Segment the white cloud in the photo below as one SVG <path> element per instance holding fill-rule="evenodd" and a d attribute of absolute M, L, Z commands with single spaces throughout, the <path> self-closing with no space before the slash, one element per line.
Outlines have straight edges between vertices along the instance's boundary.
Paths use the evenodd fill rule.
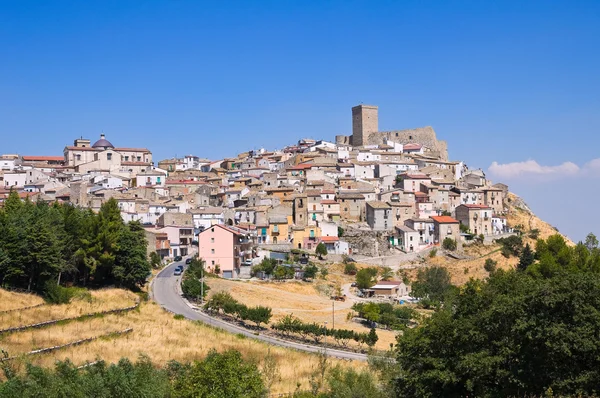
<path fill-rule="evenodd" d="M 571 176 L 585 176 L 600 175 L 600 158 L 592 160 L 581 167 L 572 162 L 565 162 L 559 165 L 551 166 L 540 165 L 537 161 L 531 160 L 502 164 L 497 162 L 493 162 L 488 169 L 488 172 L 497 178 L 509 180 L 511 179 L 524 178 L 535 180 L 545 180 Z"/>

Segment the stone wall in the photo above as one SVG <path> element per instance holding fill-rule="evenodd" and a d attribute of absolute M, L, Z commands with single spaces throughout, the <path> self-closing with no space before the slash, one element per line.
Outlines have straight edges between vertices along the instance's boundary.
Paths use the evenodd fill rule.
<path fill-rule="evenodd" d="M 389 242 L 388 237 L 390 233 L 389 231 L 380 231 L 380 232 L 348 227 L 345 231 L 341 239 L 349 243 L 353 253 L 365 256 L 373 256 L 371 257 L 383 256 L 393 254 L 393 250 Z"/>
<path fill-rule="evenodd" d="M 412 129 L 371 133 L 367 139 L 365 144 L 372 145 L 377 145 L 384 144 L 386 140 L 389 140 L 401 144 L 416 143 L 421 144 L 432 152 L 430 156 L 435 154 L 443 160 L 448 160 L 447 149 L 447 143 L 444 141 L 438 141 L 434 129 L 430 126 L 425 127 Z"/>

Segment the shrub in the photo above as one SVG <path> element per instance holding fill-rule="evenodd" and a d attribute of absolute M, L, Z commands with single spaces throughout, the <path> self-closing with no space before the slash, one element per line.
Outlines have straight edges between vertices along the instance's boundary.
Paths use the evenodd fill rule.
<path fill-rule="evenodd" d="M 342 237 L 344 233 L 344 229 L 342 227 L 338 226 L 338 237 Z"/>
<path fill-rule="evenodd" d="M 442 243 L 442 245 L 443 249 L 451 251 L 455 251 L 457 247 L 456 241 L 453 239 L 449 237 L 446 237 Z"/>
<path fill-rule="evenodd" d="M 349 275 L 356 275 L 357 271 L 357 268 L 355 264 L 353 263 L 347 263 L 344 268 L 344 274 Z"/>
<path fill-rule="evenodd" d="M 44 298 L 47 303 L 54 304 L 66 304 L 70 303 L 73 298 L 77 298 L 82 300 L 86 300 L 91 302 L 92 298 L 90 293 L 86 289 L 73 287 L 64 287 L 57 284 L 53 281 L 48 281 L 45 285 L 44 294 Z"/>
<path fill-rule="evenodd" d="M 437 248 L 433 248 L 429 253 L 429 257 L 432 258 L 436 257 L 437 253 Z"/>
<path fill-rule="evenodd" d="M 485 271 L 486 271 L 489 273 L 491 273 L 495 271 L 497 266 L 497 261 L 494 260 L 490 258 L 489 258 L 485 260 L 484 267 Z"/>

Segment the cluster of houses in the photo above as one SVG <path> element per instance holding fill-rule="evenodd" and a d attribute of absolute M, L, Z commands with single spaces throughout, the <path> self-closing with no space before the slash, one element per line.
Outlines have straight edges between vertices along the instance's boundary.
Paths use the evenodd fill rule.
<path fill-rule="evenodd" d="M 328 253 L 352 254 L 352 244 L 344 238 L 343 230 L 353 229 L 385 235 L 391 251 L 417 252 L 442 242 L 448 237 L 460 242 L 472 236 L 501 234 L 507 231 L 504 203 L 509 188 L 502 184 L 492 184 L 481 170 L 470 170 L 463 162 L 451 161 L 440 150 L 443 146 L 409 130 L 385 134 L 383 142 L 370 144 L 364 133 L 372 120 L 353 120 L 353 135 L 363 137 L 361 145 L 352 146 L 352 136 L 349 142 L 302 139 L 295 144 L 273 151 L 262 149 L 245 152 L 231 158 L 212 160 L 191 156 L 159 161 L 155 168 L 149 149 L 114 147 L 103 134 L 95 143 L 81 137 L 65 148 L 62 156 L 32 156 L 4 155 L 0 157 L 0 203 L 12 189 L 34 200 L 61 201 L 96 210 L 111 197 L 116 200 L 125 221 L 138 221 L 145 226 L 149 252 L 156 252 L 163 258 L 172 258 L 189 254 L 196 245 L 208 268 L 230 278 L 249 277 L 249 267 L 268 251 L 288 251 L 295 249 L 311 252 L 321 243 L 327 247 Z"/>

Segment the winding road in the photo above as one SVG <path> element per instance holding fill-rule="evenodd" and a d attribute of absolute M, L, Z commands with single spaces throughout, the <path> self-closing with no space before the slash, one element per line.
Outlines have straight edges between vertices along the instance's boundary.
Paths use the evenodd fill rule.
<path fill-rule="evenodd" d="M 289 341 L 266 335 L 258 334 L 241 327 L 226 322 L 222 320 L 208 315 L 191 307 L 186 300 L 182 297 L 181 288 L 181 276 L 174 276 L 174 270 L 179 265 L 185 265 L 183 260 L 171 264 L 158 273 L 151 284 L 151 291 L 154 300 L 165 309 L 171 312 L 182 315 L 191 320 L 196 320 L 212 326 L 220 328 L 230 333 L 239 334 L 270 344 L 292 349 L 313 353 L 322 353 L 326 350 L 326 355 L 347 360 L 356 360 L 367 361 L 367 355 L 330 348 L 305 344 Z"/>

